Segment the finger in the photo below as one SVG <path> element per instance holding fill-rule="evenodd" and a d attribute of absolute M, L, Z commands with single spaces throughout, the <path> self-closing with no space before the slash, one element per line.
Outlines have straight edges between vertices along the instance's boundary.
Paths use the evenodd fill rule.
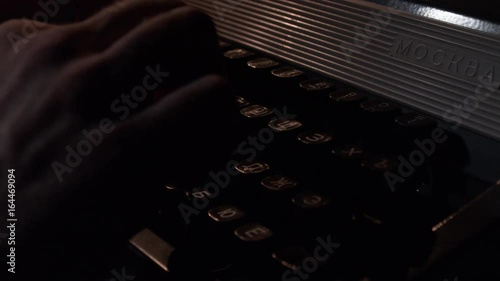
<path fill-rule="evenodd" d="M 99 117 L 101 112 L 109 113 L 111 104 L 117 97 L 119 93 L 133 91 L 134 85 L 141 84 L 144 76 L 149 73 L 144 69 L 148 67 L 156 71 L 159 65 L 162 71 L 171 73 L 159 86 L 174 89 L 186 83 L 209 73 L 222 73 L 222 62 L 217 43 L 215 31 L 209 18 L 196 10 L 188 7 L 181 7 L 150 19 L 142 23 L 129 33 L 117 41 L 105 51 L 77 61 L 61 71 L 60 81 L 71 81 L 71 84 L 59 83 L 60 93 L 65 93 L 75 91 L 80 94 L 74 96 L 74 104 L 85 111 L 90 108 Z"/>
<path fill-rule="evenodd" d="M 86 51 L 98 51 L 103 50 L 144 20 L 183 5 L 181 1 L 165 0 L 150 0 L 144 1 L 131 0 L 127 1 L 121 1 L 105 8 L 93 16 L 80 23 L 74 24 L 71 28 L 92 30 L 95 34 L 86 38 L 83 44 Z"/>
<path fill-rule="evenodd" d="M 198 174 L 214 164 L 214 159 L 221 159 L 224 153 L 229 153 L 230 144 L 234 142 L 231 128 L 233 119 L 231 115 L 232 104 L 226 81 L 221 76 L 213 75 L 208 75 L 166 96 L 156 104 L 152 106 L 135 116 L 118 124 L 114 140 L 119 143 L 125 143 L 128 151 L 138 151 L 136 155 L 128 159 L 127 163 L 141 163 L 145 172 L 153 181 L 162 179 L 157 176 L 163 176 L 164 181 L 168 174 L 176 181 L 175 175 L 183 175 L 187 173 Z M 132 152 L 126 155 L 134 155 Z"/>
<path fill-rule="evenodd" d="M 26 19 L 13 19 L 15 20 L 10 20 L 0 25 L 0 38 L 2 38 L 0 45 L 2 49 L 0 50 L 4 53 L 9 52 L 13 52 L 16 54 L 20 51 L 25 48 L 31 39 L 39 35 L 42 31 L 53 28 L 54 25 L 42 22 L 35 21 Z"/>
<path fill-rule="evenodd" d="M 158 102 L 129 120 L 125 120 L 121 126 L 125 128 L 127 132 L 133 135 L 142 134 L 146 131 L 149 131 L 151 127 L 159 128 L 160 126 L 167 127 L 172 126 L 175 118 L 179 119 L 179 116 L 183 116 L 195 113 L 192 117 L 197 119 L 201 113 L 201 108 L 205 105 L 211 105 L 216 104 L 221 107 L 227 104 L 218 104 L 220 102 L 228 99 L 227 85 L 225 80 L 221 76 L 213 75 L 209 75 L 201 78 L 174 92 L 164 97 Z"/>
<path fill-rule="evenodd" d="M 196 9 L 187 6 L 183 6 L 145 21 L 113 44 L 106 51 L 113 63 L 123 68 L 123 64 L 130 65 L 143 65 L 145 60 L 148 64 L 163 63 L 175 70 L 191 73 L 203 74 L 209 72 L 222 72 L 222 62 L 219 52 L 215 30 L 212 22 L 209 16 Z M 185 77 L 185 81 L 192 81 L 192 75 Z"/>

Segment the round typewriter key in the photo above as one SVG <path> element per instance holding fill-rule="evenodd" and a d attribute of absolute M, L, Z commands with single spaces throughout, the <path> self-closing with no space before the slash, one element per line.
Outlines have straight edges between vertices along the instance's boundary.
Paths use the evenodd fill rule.
<path fill-rule="evenodd" d="M 382 151 L 393 151 L 394 145 L 393 140 L 397 138 L 392 137 L 396 126 L 394 120 L 400 113 L 400 108 L 396 105 L 384 100 L 377 99 L 364 102 L 360 105 L 363 110 L 363 118 L 359 125 L 361 137 L 360 138 L 366 143 Z"/>
<path fill-rule="evenodd" d="M 394 190 L 394 188 L 391 184 L 390 175 L 397 175 L 399 162 L 395 158 L 380 154 L 372 154 L 364 158 L 361 163 L 362 170 L 360 172 L 359 179 L 360 183 L 356 186 L 365 194 L 374 198 L 387 198 Z"/>
<path fill-rule="evenodd" d="M 298 184 L 298 182 L 286 176 L 280 175 L 275 175 L 264 178 L 261 182 L 261 185 L 271 190 L 280 191 L 296 187 Z"/>
<path fill-rule="evenodd" d="M 382 155 L 376 154 L 378 155 L 372 155 L 368 157 L 362 161 L 362 166 L 367 168 L 373 171 L 380 172 L 393 171 L 397 168 L 398 164 L 398 162 L 392 158 Z"/>
<path fill-rule="evenodd" d="M 361 106 L 365 111 L 377 113 L 378 112 L 383 113 L 388 112 L 399 111 L 399 107 L 393 104 L 383 100 L 376 99 L 376 100 L 367 101 L 362 103 Z"/>
<path fill-rule="evenodd" d="M 250 98 L 252 97 L 248 91 L 248 82 L 249 78 L 247 74 L 250 69 L 246 64 L 247 61 L 253 58 L 254 53 L 248 50 L 241 48 L 231 48 L 223 53 L 225 58 L 225 65 L 227 69 L 227 75 L 232 87 L 236 93 L 240 94 L 243 96 Z"/>
<path fill-rule="evenodd" d="M 164 199 L 161 199 L 167 202 L 178 202 L 183 201 L 186 199 L 185 188 L 184 190 L 184 185 L 178 185 L 173 183 L 169 183 L 164 185 L 166 192 L 163 193 L 163 192 L 158 195 L 162 197 L 164 196 Z"/>
<path fill-rule="evenodd" d="M 285 267 L 291 270 L 295 270 L 300 269 L 301 265 L 303 264 L 304 260 L 310 257 L 313 257 L 313 253 L 309 252 L 304 246 L 294 245 L 288 245 L 288 246 L 274 250 L 271 257 Z"/>
<path fill-rule="evenodd" d="M 330 200 L 330 199 L 318 193 L 314 192 L 307 192 L 296 195 L 294 198 L 293 196 L 292 202 L 296 205 L 303 208 L 317 208 L 325 206 L 329 204 Z"/>
<path fill-rule="evenodd" d="M 271 153 L 273 156 L 283 160 L 289 158 L 290 152 L 295 150 L 295 145 L 297 144 L 295 140 L 296 135 L 301 131 L 303 126 L 301 122 L 293 119 L 289 119 L 282 117 L 284 118 L 274 118 L 267 124 L 269 128 L 268 130 L 273 133 L 273 140 L 268 144 L 266 150 L 262 153 Z"/>
<path fill-rule="evenodd" d="M 268 58 L 262 57 L 257 57 L 257 58 L 246 61 L 245 70 L 239 75 L 243 78 L 242 85 L 245 88 L 240 90 L 245 93 L 245 95 L 256 103 L 271 104 L 275 104 L 283 101 L 281 94 L 277 89 L 282 88 L 276 80 L 281 80 L 269 74 L 271 70 L 279 66 L 278 62 Z"/>
<path fill-rule="evenodd" d="M 281 78 L 290 78 L 297 77 L 304 74 L 304 72 L 295 68 L 291 67 L 283 67 L 272 70 L 271 73 L 275 76 Z"/>
<path fill-rule="evenodd" d="M 235 100 L 235 105 L 238 107 L 244 107 L 250 104 L 249 101 L 244 98 L 239 96 L 235 96 L 234 102 Z"/>
<path fill-rule="evenodd" d="M 277 132 L 282 132 L 289 131 L 302 127 L 302 123 L 298 121 L 290 119 L 282 118 L 276 118 L 271 120 L 268 124 L 269 127 L 273 130 Z"/>
<path fill-rule="evenodd" d="M 243 174 L 256 174 L 264 172 L 270 169 L 269 165 L 265 163 L 256 161 L 252 161 L 254 162 L 249 162 L 239 163 L 235 165 L 235 169 L 239 172 Z"/>
<path fill-rule="evenodd" d="M 192 200 L 196 198 L 197 199 L 212 198 L 216 197 L 215 193 L 212 192 L 208 190 L 205 190 L 201 188 L 193 188 L 192 190 L 184 192 L 187 198 L 187 199 Z"/>
<path fill-rule="evenodd" d="M 234 232 L 235 235 L 242 240 L 248 242 L 256 242 L 264 240 L 270 238 L 273 234 L 273 232 L 268 228 L 262 225 L 255 223 L 251 224 L 248 224 L 238 228 Z"/>
<path fill-rule="evenodd" d="M 252 68 L 256 69 L 260 69 L 272 67 L 280 65 L 279 64 L 279 63 L 270 59 L 266 58 L 259 58 L 257 59 L 251 60 L 247 62 L 247 65 Z"/>
<path fill-rule="evenodd" d="M 329 122 L 333 128 L 335 128 L 342 133 L 341 136 L 349 136 L 350 140 L 349 141 L 357 140 L 360 128 L 363 122 L 362 117 L 362 111 L 360 105 L 366 98 L 365 96 L 351 89 L 343 89 L 341 90 L 335 91 L 329 94 L 329 100 L 327 101 L 328 107 Z"/>
<path fill-rule="evenodd" d="M 308 91 L 316 91 L 325 90 L 330 88 L 334 85 L 333 84 L 323 79 L 319 78 L 313 78 L 308 80 L 300 82 L 300 87 Z"/>
<path fill-rule="evenodd" d="M 269 75 L 269 89 L 265 93 L 272 93 L 265 96 L 273 97 L 271 103 L 276 104 L 286 104 L 288 109 L 289 110 L 295 113 L 301 113 L 297 110 L 304 108 L 304 104 L 299 99 L 300 88 L 297 84 L 301 81 L 305 79 L 305 72 L 296 68 L 289 66 L 284 66 L 271 70 L 271 75 Z"/>
<path fill-rule="evenodd" d="M 364 151 L 362 147 L 357 145 L 352 145 L 349 144 L 345 145 L 337 145 L 332 149 L 332 153 L 346 159 L 357 159 L 361 158 L 364 154 Z"/>
<path fill-rule="evenodd" d="M 232 205 L 225 205 L 221 206 L 215 207 L 209 210 L 208 213 L 209 217 L 218 222 L 230 222 L 236 220 L 245 216 L 245 213 L 236 207 Z"/>
<path fill-rule="evenodd" d="M 328 134 L 323 132 L 315 131 L 311 131 L 309 132 L 300 134 L 297 138 L 299 141 L 305 144 L 323 144 L 331 141 L 332 139 L 331 135 Z"/>
<path fill-rule="evenodd" d="M 353 90 L 348 90 L 344 89 L 344 90 L 335 91 L 329 95 L 330 99 L 331 99 L 336 102 L 343 103 L 347 103 L 360 102 L 367 98 L 366 97 Z"/>
<path fill-rule="evenodd" d="M 234 49 L 224 52 L 224 56 L 227 58 L 232 59 L 238 59 L 248 57 L 253 55 L 255 54 L 247 50 L 241 48 L 237 48 L 235 49 Z"/>
<path fill-rule="evenodd" d="M 406 155 L 410 153 L 415 147 L 415 140 L 420 139 L 424 139 L 428 138 L 432 136 L 432 132 L 437 126 L 437 122 L 432 119 L 422 115 L 414 113 L 405 113 L 395 118 L 395 125 L 394 132 L 398 137 L 393 140 L 393 146 L 396 154 L 401 154 Z"/>
<path fill-rule="evenodd" d="M 312 131 L 307 131 L 298 135 L 296 138 L 299 144 L 297 152 L 302 153 L 301 159 L 308 161 L 319 161 L 324 158 L 328 156 L 330 148 L 330 143 L 333 139 L 330 133 L 325 131 L 315 130 L 310 130 Z M 317 163 L 323 163 L 322 161 Z"/>
<path fill-rule="evenodd" d="M 167 190 L 176 191 L 181 189 L 176 185 L 170 184 L 166 184 L 164 185 Z"/>
<path fill-rule="evenodd" d="M 264 106 L 260 105 L 251 105 L 240 110 L 240 113 L 246 117 L 249 118 L 257 118 L 266 116 L 272 114 L 272 110 Z"/>
<path fill-rule="evenodd" d="M 230 47 L 231 45 L 231 44 L 225 41 L 219 40 L 218 43 L 220 48 L 222 49 L 226 49 Z"/>
<path fill-rule="evenodd" d="M 199 209 L 201 208 L 205 208 L 212 205 L 215 198 L 218 196 L 219 192 L 218 190 L 208 188 L 206 189 L 202 187 L 195 187 L 197 188 L 192 188 L 188 190 L 184 191 L 184 200 L 188 200 L 191 201 L 194 207 Z"/>
<path fill-rule="evenodd" d="M 303 80 L 299 82 L 299 92 L 296 97 L 296 107 L 297 113 L 299 113 L 305 121 L 313 123 L 321 123 L 326 122 L 325 115 L 328 109 L 324 107 L 328 106 L 326 102 L 325 102 L 327 98 L 325 90 L 332 88 L 333 84 L 324 79 L 320 78 L 311 78 L 313 79 Z"/>
<path fill-rule="evenodd" d="M 296 167 L 292 167 L 292 171 L 300 173 L 300 176 L 296 176 L 299 178 L 306 175 L 314 175 L 312 178 L 316 181 L 321 181 L 327 175 L 331 174 L 331 168 L 332 160 L 330 156 L 331 142 L 332 138 L 330 133 L 318 130 L 309 130 L 294 136 L 294 140 L 295 144 L 293 149 L 289 150 L 289 156 L 291 150 L 300 161 Z M 315 163 L 315 165 L 310 165 L 310 163 Z"/>
<path fill-rule="evenodd" d="M 395 119 L 396 123 L 404 127 L 419 128 L 428 127 L 432 127 L 436 125 L 436 121 L 425 116 L 419 114 L 411 113 L 406 113 L 399 116 Z"/>
<path fill-rule="evenodd" d="M 238 126 L 235 126 L 235 129 L 239 130 L 246 133 L 255 131 L 259 132 L 259 139 L 262 139 L 265 134 L 267 140 L 268 136 L 272 137 L 273 133 L 271 129 L 267 128 L 268 122 L 272 118 L 273 110 L 267 107 L 258 104 L 254 104 L 248 106 L 241 109 L 240 110 L 241 117 L 237 118 Z"/>
<path fill-rule="evenodd" d="M 330 157 L 332 162 L 332 166 L 331 171 L 336 171 L 337 176 L 337 180 L 351 182 L 351 185 L 355 186 L 360 179 L 361 178 L 360 173 L 363 169 L 360 164 L 361 160 L 367 152 L 365 150 L 362 146 L 353 144 L 336 144 L 332 147 Z"/>

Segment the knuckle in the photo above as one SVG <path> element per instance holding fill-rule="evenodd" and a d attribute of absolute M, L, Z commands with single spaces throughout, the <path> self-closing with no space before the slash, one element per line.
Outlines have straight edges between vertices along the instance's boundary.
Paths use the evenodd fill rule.
<path fill-rule="evenodd" d="M 181 1 L 177 0 L 173 1 L 155 0 L 147 0 L 143 1 L 128 1 L 130 2 L 124 4 L 129 5 L 135 8 L 147 7 L 154 8 L 171 8 L 177 6 L 181 6 L 186 5 Z"/>
<path fill-rule="evenodd" d="M 190 6 L 184 6 L 181 8 L 187 19 L 193 21 L 196 25 L 205 26 L 212 26 L 213 24 L 211 17 L 207 14 L 201 10 Z"/>
<path fill-rule="evenodd" d="M 140 0 L 142 1 L 134 0 L 128 1 L 120 1 L 116 2 L 112 5 L 102 10 L 99 14 L 109 16 L 109 15 L 120 14 L 124 13 L 128 11 L 139 11 L 143 9 L 153 9 L 159 11 L 165 10 L 166 9 L 170 9 L 177 6 L 181 6 L 186 5 L 182 1 L 174 0 L 176 1 L 154 0 Z"/>
<path fill-rule="evenodd" d="M 19 19 L 12 19 L 0 24 L 0 32 L 4 33 L 5 32 L 17 31 L 18 30 L 22 27 L 24 23 L 23 20 Z"/>
<path fill-rule="evenodd" d="M 39 55 L 44 54 L 48 57 L 52 55 L 56 55 L 67 54 L 72 45 L 73 38 L 71 29 L 66 29 L 62 27 L 56 27 L 45 31 L 31 40 L 29 48 L 29 54 L 36 56 L 41 56 Z"/>
<path fill-rule="evenodd" d="M 19 19 L 12 19 L 0 24 L 0 37 L 1 37 L 3 42 L 9 42 L 9 40 L 3 40 L 3 39 L 7 39 L 8 35 L 12 33 L 20 33 L 18 32 L 22 30 L 22 27 L 24 24 L 23 20 Z"/>
<path fill-rule="evenodd" d="M 143 2 L 146 3 L 144 4 L 151 6 L 160 6 L 167 7 L 178 6 L 182 6 L 186 5 L 181 1 L 177 0 L 168 1 L 160 0 L 148 0 Z"/>

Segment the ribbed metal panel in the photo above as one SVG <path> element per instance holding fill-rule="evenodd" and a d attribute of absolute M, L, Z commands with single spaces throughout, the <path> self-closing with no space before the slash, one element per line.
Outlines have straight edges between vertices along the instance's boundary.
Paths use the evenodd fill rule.
<path fill-rule="evenodd" d="M 500 36 L 437 21 L 364 1 L 308 1 L 304 0 L 286 1 L 272 0 L 268 1 L 186 0 L 188 4 L 200 8 L 213 17 L 219 33 L 223 37 L 280 58 L 308 69 L 372 92 L 443 119 L 444 113 L 462 104 L 469 96 L 468 108 L 472 108 L 468 117 L 461 120 L 461 126 L 500 140 L 500 91 L 494 92 L 476 108 L 474 97 L 477 88 L 481 83 L 478 76 L 490 74 L 494 82 L 500 80 Z M 372 27 L 367 31 L 366 26 Z"/>

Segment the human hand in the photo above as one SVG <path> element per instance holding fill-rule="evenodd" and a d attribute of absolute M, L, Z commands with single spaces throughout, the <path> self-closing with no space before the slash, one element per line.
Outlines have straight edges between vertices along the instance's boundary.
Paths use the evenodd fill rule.
<path fill-rule="evenodd" d="M 229 112 L 232 102 L 222 77 L 223 70 L 214 29 L 208 16 L 174 1 L 125 1 L 108 8 L 85 21 L 61 26 L 45 25 L 32 37 L 17 43 L 17 49 L 6 39 L 10 33 L 21 34 L 27 20 L 15 20 L 0 24 L 0 80 L 2 84 L 0 91 L 0 126 L 3 137 L 0 141 L 0 165 L 5 179 L 8 169 L 16 169 L 16 230 L 20 251 L 19 270 L 27 271 L 28 267 L 39 276 L 50 272 L 52 280 L 65 276 L 62 271 L 75 272 L 81 266 L 88 272 L 77 272 L 80 277 L 91 271 L 82 260 L 99 251 L 111 248 L 148 210 L 155 193 L 153 189 L 170 180 L 174 181 L 205 169 L 221 156 L 228 144 Z M 6 198 L 6 190 L 1 190 L 2 198 Z"/>

